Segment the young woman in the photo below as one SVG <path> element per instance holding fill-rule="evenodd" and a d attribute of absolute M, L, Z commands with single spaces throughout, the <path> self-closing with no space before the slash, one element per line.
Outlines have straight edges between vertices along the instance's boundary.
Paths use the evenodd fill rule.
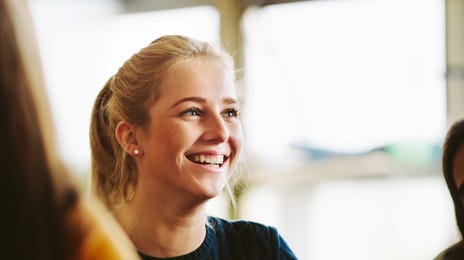
<path fill-rule="evenodd" d="M 297 259 L 275 229 L 261 224 L 244 221 L 230 221 L 205 215 L 205 206 L 208 201 L 218 195 L 227 184 L 239 159 L 243 140 L 241 125 L 239 117 L 240 105 L 235 89 L 236 80 L 233 60 L 226 52 L 207 43 L 182 36 L 171 35 L 159 38 L 132 56 L 106 84 L 97 97 L 93 110 L 90 134 L 92 154 L 92 179 L 95 192 L 105 202 L 137 248 L 143 259 L 171 258 L 176 259 Z"/>
<path fill-rule="evenodd" d="M 0 259 L 42 259 L 46 260 L 79 259 L 137 259 L 130 242 L 115 221 L 103 211 L 103 207 L 96 201 L 85 200 L 57 154 L 49 108 L 40 67 L 39 57 L 27 2 L 22 0 L 0 0 L 0 116 L 2 123 L 0 130 L 0 172 L 2 176 L 0 187 L 0 195 L 3 199 L 0 217 L 0 227 L 2 239 L 0 245 Z"/>

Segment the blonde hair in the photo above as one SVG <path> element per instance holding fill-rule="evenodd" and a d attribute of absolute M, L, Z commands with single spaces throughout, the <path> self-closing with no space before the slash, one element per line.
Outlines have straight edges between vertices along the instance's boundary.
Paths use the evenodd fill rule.
<path fill-rule="evenodd" d="M 210 58 L 221 62 L 225 69 L 235 77 L 235 70 L 233 60 L 229 54 L 222 49 L 205 42 L 178 35 L 168 35 L 157 39 L 127 60 L 114 76 L 108 80 L 98 95 L 94 104 L 91 118 L 90 135 L 90 143 L 92 154 L 91 166 L 92 174 L 91 184 L 93 192 L 106 204 L 107 208 L 111 210 L 123 204 L 132 198 L 137 184 L 138 174 L 134 159 L 125 152 L 118 142 L 115 135 L 115 129 L 118 123 L 123 120 L 136 126 L 145 127 L 150 121 L 148 110 L 158 97 L 159 90 L 167 74 L 175 66 L 184 61 L 199 58 Z"/>

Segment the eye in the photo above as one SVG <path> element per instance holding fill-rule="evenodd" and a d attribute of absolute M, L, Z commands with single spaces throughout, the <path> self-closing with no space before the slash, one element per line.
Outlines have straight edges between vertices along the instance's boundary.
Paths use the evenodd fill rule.
<path fill-rule="evenodd" d="M 235 109 L 228 109 L 224 111 L 224 116 L 227 118 L 231 118 L 240 116 L 239 115 L 239 110 L 234 108 Z"/>
<path fill-rule="evenodd" d="M 193 107 L 191 108 L 190 108 L 181 112 L 180 116 L 192 116 L 190 117 L 200 116 L 202 115 L 202 111 L 199 108 Z"/>

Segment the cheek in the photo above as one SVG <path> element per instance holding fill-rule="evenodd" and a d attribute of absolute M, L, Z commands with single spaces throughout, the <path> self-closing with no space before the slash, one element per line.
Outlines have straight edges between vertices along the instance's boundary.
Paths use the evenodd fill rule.
<path fill-rule="evenodd" d="M 151 150 L 151 156 L 154 156 L 150 159 L 159 163 L 165 161 L 167 157 L 172 157 L 173 153 L 175 153 L 179 148 L 179 142 L 182 138 L 179 134 L 178 138 L 174 133 L 177 132 L 174 128 L 173 131 L 168 131 L 168 129 L 162 129 L 158 128 L 156 131 L 152 131 L 147 141 L 144 145 L 149 146 L 145 149 Z"/>
<path fill-rule="evenodd" d="M 230 138 L 232 142 L 233 148 L 234 148 L 237 155 L 241 152 L 243 144 L 243 134 L 240 123 L 236 126 L 233 126 L 230 130 Z"/>
<path fill-rule="evenodd" d="M 163 143 L 165 149 L 173 153 L 182 152 L 182 150 L 187 149 L 195 142 L 199 135 L 198 131 L 195 131 L 195 128 L 182 126 L 183 125 L 173 125 L 165 130 L 163 134 L 157 135 L 158 142 Z"/>
<path fill-rule="evenodd" d="M 455 159 L 453 169 L 453 176 L 457 187 L 461 186 L 463 184 L 464 180 L 464 156 L 460 156 Z"/>

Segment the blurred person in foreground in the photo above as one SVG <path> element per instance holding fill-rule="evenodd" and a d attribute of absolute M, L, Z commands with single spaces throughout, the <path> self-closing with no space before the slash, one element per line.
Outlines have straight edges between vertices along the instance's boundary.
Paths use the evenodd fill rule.
<path fill-rule="evenodd" d="M 109 79 L 97 97 L 92 114 L 90 135 L 92 154 L 92 181 L 94 190 L 112 212 L 136 247 L 143 259 L 297 259 L 275 228 L 258 223 L 242 220 L 231 221 L 207 215 L 205 208 L 208 201 L 220 194 L 224 187 L 228 188 L 229 177 L 236 177 L 233 173 L 241 153 L 243 139 L 240 118 L 240 102 L 236 93 L 236 78 L 234 64 L 230 55 L 217 46 L 180 35 L 167 35 L 157 39 L 127 60 L 113 77 Z"/>
<path fill-rule="evenodd" d="M 464 242 L 461 237 L 464 233 L 464 165 L 464 120 L 458 120 L 449 129 L 444 143 L 442 161 L 443 173 L 454 204 L 456 219 L 461 239 L 462 240 L 446 249 L 434 258 L 437 260 L 443 259 L 447 260 L 456 259 L 464 259 Z"/>
<path fill-rule="evenodd" d="M 41 259 L 48 260 L 79 259 L 138 259 L 131 244 L 118 225 L 96 200 L 88 200 L 83 198 L 77 185 L 57 154 L 52 121 L 46 94 L 35 37 L 28 5 L 25 0 L 0 0 L 0 111 L 2 124 L 0 128 L 0 172 L 2 176 L 0 187 L 0 196 L 2 200 L 2 210 L 0 217 L 1 240 L 0 245 L 0 259 Z"/>

